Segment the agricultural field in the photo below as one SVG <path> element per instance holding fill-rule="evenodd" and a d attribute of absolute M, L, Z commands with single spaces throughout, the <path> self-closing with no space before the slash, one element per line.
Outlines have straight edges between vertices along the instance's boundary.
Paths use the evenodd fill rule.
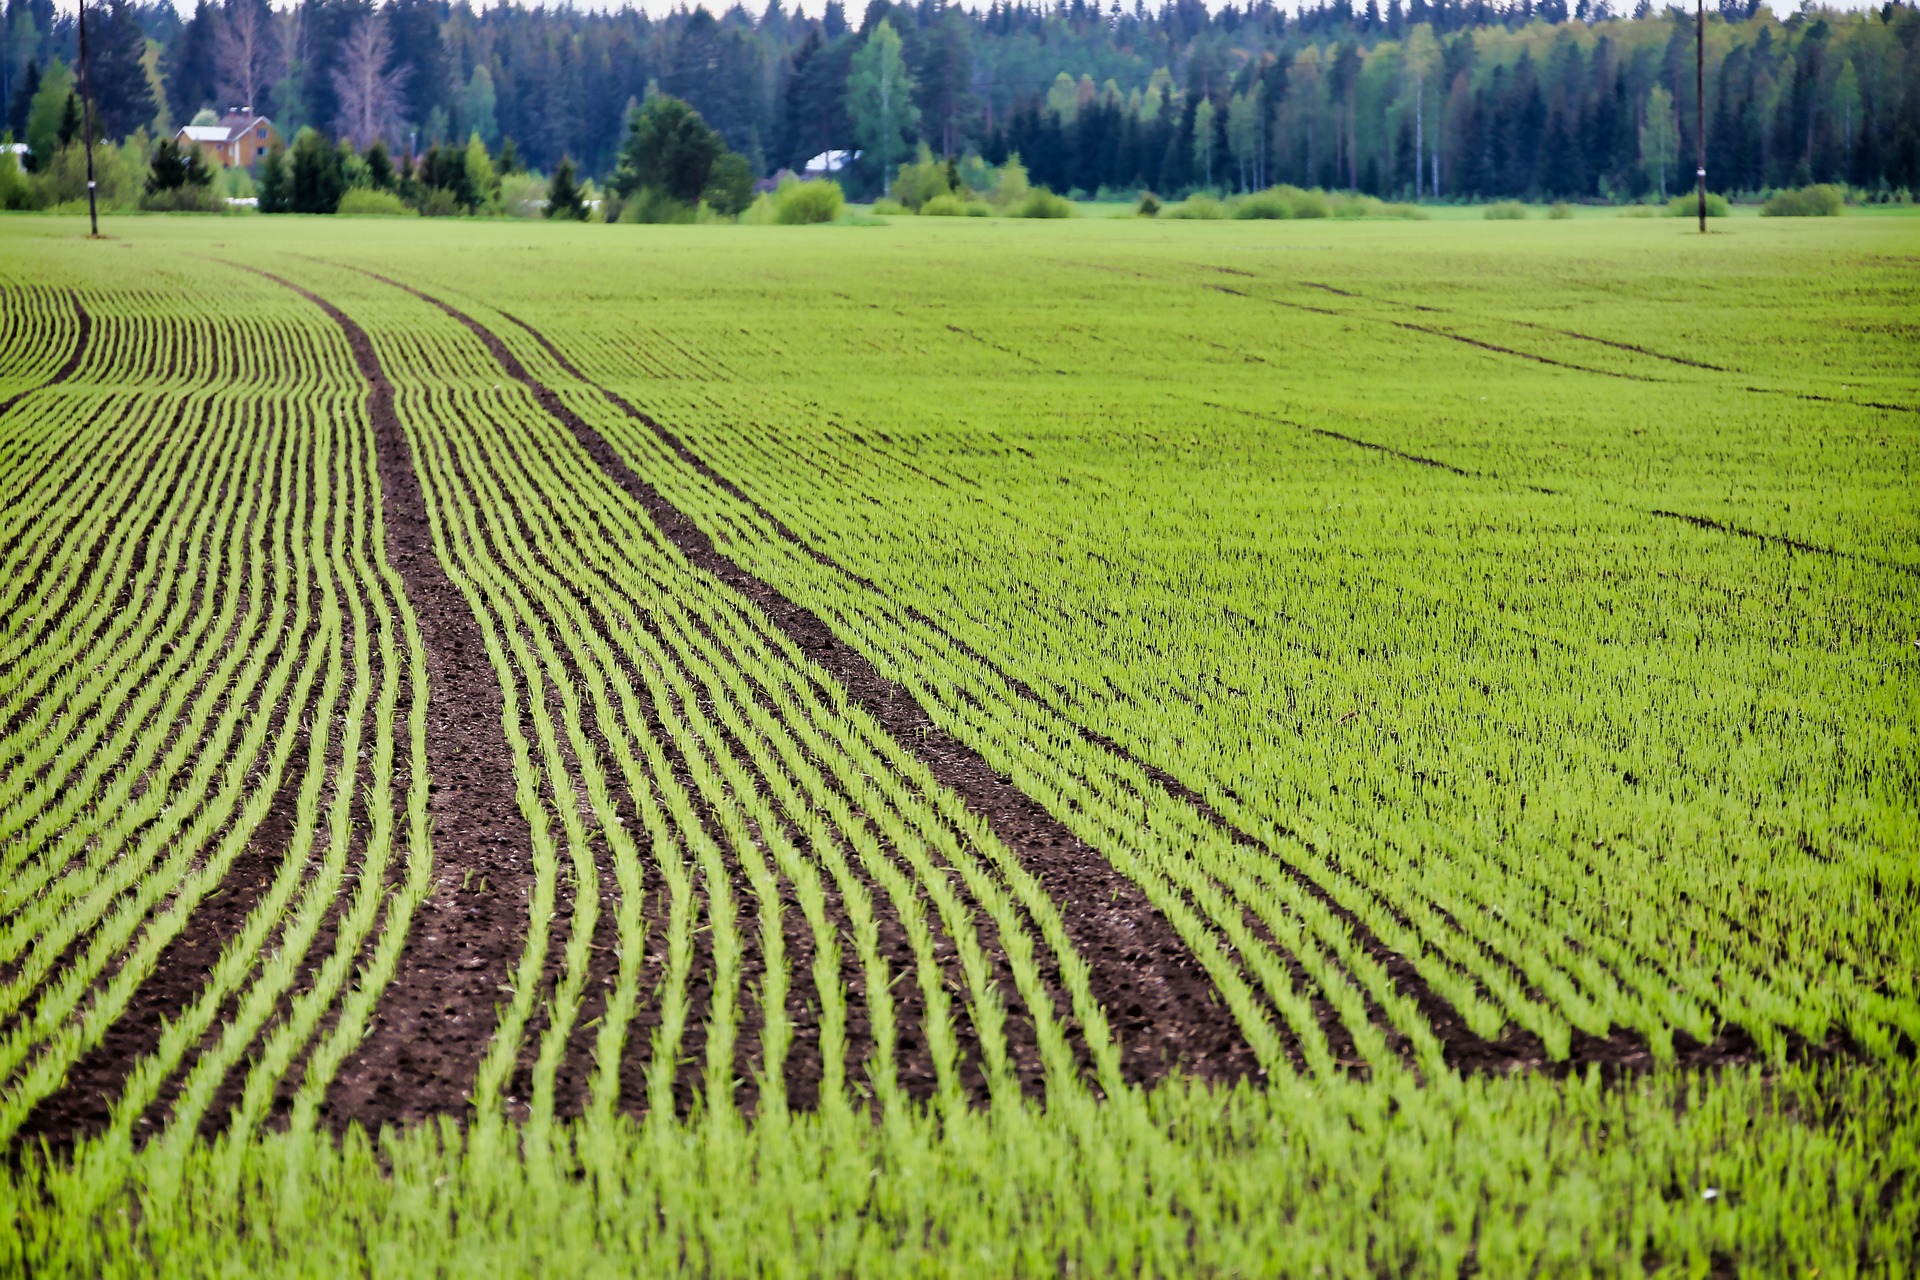
<path fill-rule="evenodd" d="M 1679 220 L 1375 223 L 929 220 L 782 229 L 162 218 L 117 221 L 99 243 L 65 219 L 0 220 L 0 1239 L 0 1272 L 40 1277 L 156 1274 L 1901 1275 L 1920 1257 L 1920 218 L 1736 219 L 1703 238 Z"/>

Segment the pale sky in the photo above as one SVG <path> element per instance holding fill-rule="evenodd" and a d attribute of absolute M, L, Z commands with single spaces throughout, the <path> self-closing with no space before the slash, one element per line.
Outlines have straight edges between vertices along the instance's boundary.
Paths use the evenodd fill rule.
<path fill-rule="evenodd" d="M 730 7 L 735 0 L 702 0 L 699 4 L 685 0 L 554 0 L 566 7 L 596 10 L 610 10 L 630 6 L 658 16 L 683 6 L 690 8 L 705 7 L 716 14 Z M 1885 0 L 1823 0 L 1822 7 L 1846 10 L 1879 9 Z M 866 8 L 866 0 L 844 0 L 850 23 L 857 27 Z M 1784 17 L 1799 8 L 1799 0 L 1767 0 L 1772 10 Z M 804 13 L 817 17 L 824 9 L 826 0 L 801 0 L 800 7 Z M 764 10 L 767 0 L 739 0 L 754 15 Z M 191 12 L 194 0 L 169 0 L 183 15 Z M 56 8 L 69 12 L 76 8 L 77 0 L 55 0 Z M 470 0 L 476 9 L 489 8 L 501 0 Z M 1615 8 L 1631 11 L 1634 0 L 1613 0 Z M 959 0 L 968 9 L 985 9 L 987 4 Z M 1301 6 L 1297 3 L 1281 3 L 1279 7 L 1292 14 Z M 283 7 L 286 0 L 269 0 L 276 8 Z M 1160 0 L 1149 0 L 1149 9 L 1157 10 Z M 1133 0 L 1122 0 L 1123 7 L 1131 11 Z M 792 10 L 791 0 L 782 0 L 784 6 Z M 1669 0 L 1656 0 L 1656 6 L 1663 6 Z M 1103 6 L 1111 0 L 1098 0 Z"/>

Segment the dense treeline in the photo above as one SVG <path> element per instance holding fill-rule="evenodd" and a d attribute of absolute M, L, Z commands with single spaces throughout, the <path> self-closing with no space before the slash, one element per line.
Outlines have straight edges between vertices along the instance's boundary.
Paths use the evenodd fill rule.
<path fill-rule="evenodd" d="M 631 108 L 657 92 L 683 97 L 757 173 L 771 173 L 829 149 L 860 148 L 866 167 L 851 179 L 872 189 L 921 142 L 940 155 L 1022 156 L 1035 182 L 1084 191 L 1251 189 L 1282 181 L 1398 197 L 1639 197 L 1690 185 L 1695 116 L 1693 19 L 1681 10 L 1612 12 L 1607 0 L 1510 0 L 1324 2 L 1290 15 L 1264 0 L 1211 12 L 1197 0 L 1169 0 L 1160 9 L 997 3 L 983 10 L 875 0 L 856 30 L 836 0 L 815 18 L 771 0 L 757 19 L 737 3 L 718 16 L 703 8 L 664 16 L 401 0 L 309 0 L 277 10 L 262 0 L 197 0 L 190 13 L 129 0 L 102 0 L 89 31 L 102 131 L 109 137 L 182 125 L 204 109 L 247 103 L 271 114 L 287 137 L 308 125 L 366 147 L 380 137 L 397 153 L 512 138 L 524 163 L 545 170 L 570 157 L 582 174 L 611 175 Z M 1920 10 L 1896 3 L 1863 14 L 1806 9 L 1782 21 L 1754 0 L 1722 0 L 1706 32 L 1709 183 L 1727 193 L 1829 181 L 1885 193 L 1920 188 Z M 75 23 L 46 0 L 6 0 L 0 92 L 15 137 L 55 130 L 71 89 Z"/>

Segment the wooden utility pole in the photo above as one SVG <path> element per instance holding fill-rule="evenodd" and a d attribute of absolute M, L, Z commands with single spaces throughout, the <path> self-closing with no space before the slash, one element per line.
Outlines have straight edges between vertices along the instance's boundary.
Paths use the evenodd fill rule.
<path fill-rule="evenodd" d="M 81 93 L 83 109 L 83 144 L 86 156 L 87 188 L 91 233 L 92 238 L 99 238 L 94 160 L 94 141 L 93 116 L 88 77 L 88 48 L 85 19 L 85 0 L 79 0 L 78 27 Z"/>
<path fill-rule="evenodd" d="M 1696 81 L 1696 122 L 1698 223 L 1701 234 L 1706 233 L 1706 182 L 1704 120 L 1704 33 L 1705 27 L 1704 0 L 1697 0 Z"/>

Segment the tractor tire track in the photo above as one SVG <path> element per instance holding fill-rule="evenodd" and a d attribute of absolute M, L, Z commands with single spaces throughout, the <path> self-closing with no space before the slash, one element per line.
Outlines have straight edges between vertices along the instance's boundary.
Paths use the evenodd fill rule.
<path fill-rule="evenodd" d="M 532 889 L 531 832 L 515 801 L 514 774 L 503 726 L 504 701 L 472 611 L 437 556 L 418 470 L 395 409 L 394 391 L 365 330 L 338 308 L 309 290 L 258 268 L 243 267 L 301 295 L 321 309 L 340 331 L 365 382 L 385 521 L 386 558 L 397 569 L 418 620 L 428 671 L 427 754 L 436 888 L 418 908 L 409 936 L 367 1035 L 330 1087 L 322 1114 L 336 1130 L 356 1120 L 370 1127 L 465 1111 L 480 1065 L 496 1027 L 495 1005 L 525 941 L 528 924 L 523 906 Z"/>
<path fill-rule="evenodd" d="M 467 314 L 424 292 L 374 276 L 435 306 L 473 331 L 508 375 L 522 383 L 623 490 L 641 504 L 686 557 L 753 601 L 792 642 L 836 679 L 856 702 L 989 825 L 1058 903 L 1070 940 L 1090 964 L 1092 994 L 1109 1013 L 1121 1053 L 1123 1077 L 1137 1084 L 1157 1079 L 1177 1064 L 1188 1062 L 1205 1078 L 1237 1079 L 1258 1069 L 1253 1052 L 1230 1011 L 1210 998 L 1212 983 L 1194 955 L 1142 891 L 1034 799 L 1010 784 L 974 749 L 940 729 L 908 690 L 883 676 L 864 654 L 838 640 L 823 620 L 725 557 L 707 534 L 628 465 L 603 437 L 530 373 L 497 336 Z M 532 327 L 510 315 L 564 370 L 653 432 L 687 464 L 737 498 L 745 495 L 700 460 L 678 437 L 610 390 L 592 382 Z"/>

